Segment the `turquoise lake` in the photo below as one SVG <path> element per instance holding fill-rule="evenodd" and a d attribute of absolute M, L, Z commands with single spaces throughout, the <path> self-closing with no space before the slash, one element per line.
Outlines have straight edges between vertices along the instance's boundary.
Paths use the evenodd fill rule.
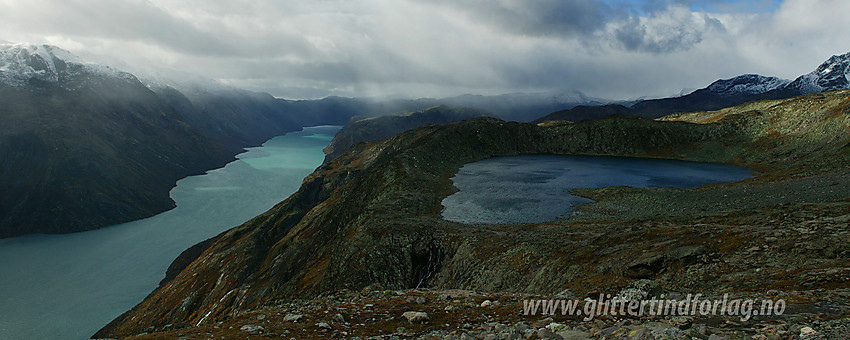
<path fill-rule="evenodd" d="M 328 144 L 340 127 L 319 125 L 274 138 L 237 156 L 238 160 L 203 175 L 188 177 L 179 181 L 170 194 L 178 207 L 150 218 L 92 231 L 60 235 L 34 235 L 0 240 L 0 339 L 87 339 L 103 326 L 138 303 L 154 289 L 163 277 L 168 266 L 182 251 L 197 243 L 238 225 L 267 210 L 296 191 L 306 176 L 322 163 L 324 156 L 322 149 Z"/>

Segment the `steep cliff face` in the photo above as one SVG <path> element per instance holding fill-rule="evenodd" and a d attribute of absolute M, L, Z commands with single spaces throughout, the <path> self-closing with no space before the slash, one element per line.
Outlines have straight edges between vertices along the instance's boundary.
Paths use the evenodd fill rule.
<path fill-rule="evenodd" d="M 173 207 L 168 193 L 177 179 L 225 164 L 233 156 L 222 144 L 208 138 L 186 122 L 180 112 L 152 92 L 131 75 L 120 73 L 103 73 L 54 58 L 50 67 L 37 63 L 42 59 L 29 56 L 40 70 L 27 79 L 13 78 L 21 83 L 0 84 L 0 192 L 0 238 L 31 233 L 59 233 L 86 230 L 146 217 Z"/>
<path fill-rule="evenodd" d="M 765 284 L 751 273 L 719 259 L 764 236 L 747 234 L 739 226 L 748 222 L 750 211 L 777 209 L 777 204 L 835 201 L 849 186 L 839 181 L 828 196 L 822 187 L 836 178 L 845 178 L 850 146 L 848 106 L 850 94 L 843 92 L 754 104 L 720 112 L 702 113 L 659 121 L 630 117 L 617 117 L 570 124 L 530 125 L 483 118 L 440 126 L 426 126 L 382 141 L 360 144 L 313 172 L 299 191 L 264 214 L 215 238 L 204 251 L 190 251 L 178 262 L 191 264 L 137 306 L 97 333 L 98 337 L 130 335 L 173 327 L 204 326 L 274 302 L 379 284 L 391 289 L 430 287 L 542 293 L 552 293 L 568 288 L 579 294 L 618 289 L 639 278 L 652 278 L 668 288 L 745 291 Z M 764 172 L 748 183 L 687 190 L 609 188 L 582 193 L 600 201 L 583 209 L 594 213 L 578 219 L 524 226 L 468 226 L 440 219 L 440 200 L 454 190 L 449 179 L 462 164 L 488 157 L 529 153 L 588 154 L 659 157 L 736 163 Z M 800 264 L 800 256 L 776 255 L 777 267 L 794 266 L 802 271 L 815 270 Z M 764 199 L 784 190 L 794 190 L 796 197 Z M 733 272 L 741 279 L 733 283 L 718 278 Z M 837 263 L 841 258 L 829 257 L 817 263 Z M 683 275 L 696 267 L 702 268 L 699 274 Z M 707 225 L 699 229 L 692 225 L 699 219 Z"/>

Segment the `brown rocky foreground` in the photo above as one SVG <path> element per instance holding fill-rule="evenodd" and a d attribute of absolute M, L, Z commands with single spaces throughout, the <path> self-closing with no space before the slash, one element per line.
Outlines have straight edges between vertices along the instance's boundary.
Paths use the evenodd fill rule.
<path fill-rule="evenodd" d="M 398 291 L 384 290 L 378 287 L 369 287 L 359 292 L 343 291 L 337 294 L 309 300 L 302 300 L 243 312 L 232 318 L 207 326 L 189 329 L 179 329 L 131 337 L 133 339 L 274 339 L 283 338 L 306 339 L 410 339 L 606 339 L 838 339 L 845 338 L 850 330 L 850 319 L 835 319 L 837 310 L 820 309 L 808 304 L 796 304 L 791 306 L 782 317 L 756 317 L 745 322 L 738 316 L 710 317 L 687 316 L 647 317 L 622 317 L 607 315 L 587 319 L 581 316 L 566 316 L 559 312 L 554 315 L 525 315 L 523 300 L 536 299 L 575 298 L 568 293 L 554 297 L 505 293 L 485 294 L 471 291 L 418 289 Z M 632 294 L 640 288 L 630 288 Z M 772 298 L 781 298 L 782 292 Z"/>

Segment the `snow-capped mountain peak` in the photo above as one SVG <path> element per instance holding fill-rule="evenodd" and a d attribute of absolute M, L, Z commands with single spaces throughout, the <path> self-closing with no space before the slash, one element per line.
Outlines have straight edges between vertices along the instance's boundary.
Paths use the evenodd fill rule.
<path fill-rule="evenodd" d="M 85 61 L 66 50 L 50 45 L 18 44 L 0 44 L 0 83 L 15 86 L 25 85 L 29 80 L 34 79 L 50 82 L 58 82 L 65 77 L 86 73 L 135 79 L 135 77 L 127 73 L 121 72 L 110 67 Z"/>
<path fill-rule="evenodd" d="M 850 89 L 850 52 L 842 55 L 835 55 L 831 57 L 812 72 L 798 78 L 786 87 L 798 90 L 803 94 L 807 94 L 838 90 Z"/>
<path fill-rule="evenodd" d="M 722 79 L 715 82 L 708 86 L 708 90 L 722 97 L 728 97 L 736 95 L 749 95 L 762 94 L 785 86 L 791 82 L 790 80 L 753 74 L 747 74 L 728 79 Z"/>

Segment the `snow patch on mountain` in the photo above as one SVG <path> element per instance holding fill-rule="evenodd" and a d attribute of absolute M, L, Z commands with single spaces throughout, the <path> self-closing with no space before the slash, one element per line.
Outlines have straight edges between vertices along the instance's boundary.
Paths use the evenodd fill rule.
<path fill-rule="evenodd" d="M 850 89 L 850 53 L 840 55 L 834 55 L 821 65 L 814 71 L 808 74 L 798 77 L 795 81 L 788 85 L 788 88 L 796 89 L 805 94 L 817 93 L 821 92 Z"/>
<path fill-rule="evenodd" d="M 708 90 L 723 97 L 729 97 L 737 95 L 751 95 L 762 94 L 785 86 L 792 82 L 790 80 L 773 77 L 763 76 L 755 74 L 747 74 L 732 78 L 719 80 L 708 86 Z"/>
<path fill-rule="evenodd" d="M 64 78 L 88 74 L 115 77 L 131 80 L 137 80 L 134 76 L 107 66 L 85 61 L 66 50 L 50 45 L 16 44 L 0 44 L 0 83 L 15 86 L 22 86 L 28 83 L 31 79 L 35 79 L 50 82 L 59 82 Z"/>

